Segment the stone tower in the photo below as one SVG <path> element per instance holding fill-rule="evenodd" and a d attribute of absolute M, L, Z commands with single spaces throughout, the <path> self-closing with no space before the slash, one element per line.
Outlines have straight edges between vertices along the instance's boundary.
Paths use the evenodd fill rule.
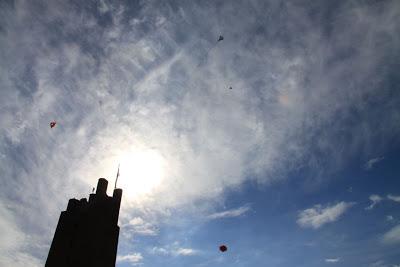
<path fill-rule="evenodd" d="M 80 200 L 74 199 L 70 199 L 66 211 L 62 211 L 57 226 L 49 252 L 45 267 L 115 267 L 119 233 L 118 219 L 122 193 L 122 189 L 114 189 L 112 197 L 107 195 L 107 191 L 108 181 L 101 177 L 98 181 L 96 193 L 90 194 L 89 201 L 84 197 Z"/>

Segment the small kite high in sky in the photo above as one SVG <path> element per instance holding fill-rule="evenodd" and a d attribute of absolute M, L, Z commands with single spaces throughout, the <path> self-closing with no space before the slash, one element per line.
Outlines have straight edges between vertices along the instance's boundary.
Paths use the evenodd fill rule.
<path fill-rule="evenodd" d="M 221 35 L 220 34 L 217 40 L 217 44 L 216 42 L 213 46 L 209 47 L 205 53 L 205 54 L 201 60 L 200 58 L 200 61 L 198 65 L 196 66 L 198 67 L 204 62 L 207 60 L 208 55 L 210 52 L 211 51 L 215 48 L 220 41 L 224 40 L 224 37 Z"/>
<path fill-rule="evenodd" d="M 220 251 L 222 252 L 226 252 L 227 250 L 227 246 L 225 245 L 221 245 L 219 248 Z"/>
<path fill-rule="evenodd" d="M 233 89 L 231 85 L 229 88 L 231 91 Z"/>
<path fill-rule="evenodd" d="M 56 126 L 56 121 L 52 121 L 51 123 L 50 121 L 50 127 L 52 128 Z"/>

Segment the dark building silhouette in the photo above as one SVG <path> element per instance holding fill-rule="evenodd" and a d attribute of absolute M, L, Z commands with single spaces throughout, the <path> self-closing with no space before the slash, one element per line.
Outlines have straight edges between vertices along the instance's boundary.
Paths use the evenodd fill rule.
<path fill-rule="evenodd" d="M 108 182 L 105 178 L 99 178 L 97 186 L 96 193 L 90 194 L 89 201 L 84 197 L 80 200 L 74 199 L 70 199 L 66 211 L 62 211 L 58 223 L 49 252 L 45 267 L 114 267 L 116 260 L 119 232 L 118 219 L 122 193 L 122 189 L 114 189 L 112 198 L 106 194 Z"/>

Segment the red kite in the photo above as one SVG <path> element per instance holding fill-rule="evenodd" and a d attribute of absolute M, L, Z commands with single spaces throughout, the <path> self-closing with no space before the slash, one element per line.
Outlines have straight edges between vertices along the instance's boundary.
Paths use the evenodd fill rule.
<path fill-rule="evenodd" d="M 56 121 L 52 121 L 51 123 L 50 121 L 50 127 L 52 128 L 56 126 Z"/>
<path fill-rule="evenodd" d="M 223 245 L 222 244 L 219 248 L 220 251 L 222 252 L 226 252 L 227 250 L 227 246 Z"/>

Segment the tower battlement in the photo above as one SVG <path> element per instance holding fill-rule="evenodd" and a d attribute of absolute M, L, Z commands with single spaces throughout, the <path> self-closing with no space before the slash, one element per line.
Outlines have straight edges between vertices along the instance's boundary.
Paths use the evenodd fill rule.
<path fill-rule="evenodd" d="M 92 266 L 101 267 L 114 267 L 116 259 L 119 233 L 118 219 L 122 194 L 122 189 L 114 189 L 112 197 L 107 195 L 108 180 L 100 178 L 97 185 L 96 193 L 90 194 L 89 201 L 85 198 L 79 199 L 70 199 L 68 203 L 66 211 L 62 211 L 57 226 L 45 266 L 46 267 L 88 267 Z"/>

